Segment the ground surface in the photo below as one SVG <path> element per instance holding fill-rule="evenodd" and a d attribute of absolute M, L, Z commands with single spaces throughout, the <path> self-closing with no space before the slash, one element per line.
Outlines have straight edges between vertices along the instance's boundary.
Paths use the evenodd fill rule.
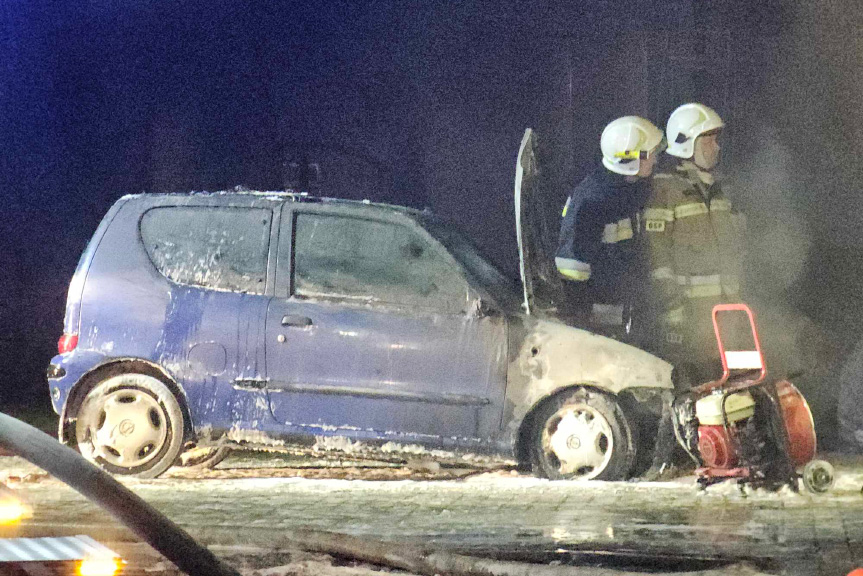
<path fill-rule="evenodd" d="M 647 566 L 669 570 L 691 569 L 701 559 L 749 562 L 763 572 L 779 574 L 843 574 L 863 563 L 863 459 L 831 458 L 837 466 L 838 482 L 831 494 L 819 496 L 789 491 L 741 493 L 735 485 L 723 484 L 699 493 L 690 477 L 654 483 L 548 482 L 507 470 L 484 472 L 439 467 L 429 462 L 414 462 L 409 468 L 359 462 L 337 462 L 326 468 L 320 462 L 250 454 L 228 458 L 217 470 L 200 472 L 174 469 L 163 478 L 149 481 L 125 480 L 126 485 L 196 537 L 249 574 L 265 566 L 291 565 L 277 574 L 369 574 L 371 567 L 334 566 L 328 557 L 299 552 L 292 544 L 290 531 L 305 527 L 383 540 L 427 545 L 454 551 L 503 558 L 527 557 L 642 570 Z M 161 567 L 147 574 L 171 574 L 170 565 L 160 562 L 146 546 L 132 544 L 136 539 L 98 508 L 56 480 L 44 476 L 18 458 L 0 458 L 0 478 L 16 488 L 34 509 L 34 516 L 22 526 L 22 535 L 89 534 L 114 545 L 138 566 Z"/>

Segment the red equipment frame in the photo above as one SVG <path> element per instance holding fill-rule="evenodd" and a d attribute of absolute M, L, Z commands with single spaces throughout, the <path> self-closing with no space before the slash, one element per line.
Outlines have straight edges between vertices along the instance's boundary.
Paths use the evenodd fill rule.
<path fill-rule="evenodd" d="M 760 371 L 758 378 L 754 380 L 746 380 L 736 383 L 729 388 L 730 392 L 756 385 L 764 381 L 768 375 L 761 347 L 760 339 L 755 326 L 755 320 L 753 312 L 746 304 L 739 303 L 737 304 L 717 304 L 712 311 L 712 318 L 714 330 L 717 339 L 723 370 L 723 374 L 719 380 L 709 382 L 695 388 L 693 392 L 700 395 L 706 394 L 717 388 L 723 387 L 729 381 L 731 368 L 729 368 L 726 351 L 719 328 L 718 313 L 736 311 L 745 312 L 748 316 L 750 327 L 759 361 Z"/>
<path fill-rule="evenodd" d="M 778 465 L 778 480 L 796 486 L 795 467 L 804 465 L 815 457 L 816 439 L 811 413 L 804 398 L 792 383 L 786 380 L 775 382 L 767 381 L 767 371 L 753 312 L 745 303 L 731 304 L 717 304 L 712 311 L 712 318 L 723 370 L 722 376 L 717 380 L 708 382 L 696 387 L 691 391 L 697 399 L 703 397 L 716 390 L 721 390 L 724 397 L 722 404 L 723 426 L 728 442 L 733 442 L 725 409 L 725 400 L 733 393 L 760 386 L 773 409 L 771 416 L 773 435 L 781 453 Z M 718 315 L 724 312 L 745 312 L 748 317 L 755 350 L 733 351 L 726 350 L 719 328 Z M 739 466 L 730 468 L 704 467 L 696 471 L 703 485 L 726 478 L 750 479 L 754 471 L 752 467 Z M 759 369 L 757 378 L 746 378 L 730 383 L 731 371 L 736 369 L 747 370 Z M 729 366 L 729 353 L 738 353 L 733 366 Z"/>

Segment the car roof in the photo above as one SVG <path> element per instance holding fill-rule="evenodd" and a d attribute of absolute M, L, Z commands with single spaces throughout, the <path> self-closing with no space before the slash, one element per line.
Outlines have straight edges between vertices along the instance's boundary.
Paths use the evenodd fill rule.
<path fill-rule="evenodd" d="M 307 193 L 288 190 L 268 191 L 249 190 L 242 188 L 237 188 L 232 190 L 216 191 L 196 191 L 177 193 L 146 193 L 125 195 L 122 199 L 160 198 L 173 197 L 179 198 L 202 197 L 212 197 L 239 198 L 243 197 L 260 198 L 267 198 L 275 200 L 285 200 L 293 202 L 334 205 L 349 207 L 353 206 L 361 209 L 369 206 L 379 209 L 415 216 L 432 216 L 432 212 L 427 208 L 420 210 L 404 206 L 375 202 L 368 200 L 354 200 L 326 197 L 311 196 Z"/>
<path fill-rule="evenodd" d="M 288 190 L 270 191 L 255 191 L 241 188 L 231 190 L 210 192 L 204 191 L 197 191 L 178 193 L 145 193 L 126 195 L 119 202 L 126 200 L 143 203 L 146 208 L 162 204 L 170 204 L 174 198 L 180 204 L 192 202 L 196 199 L 204 199 L 207 205 L 218 205 L 222 198 L 228 203 L 259 205 L 269 202 L 293 202 L 315 206 L 326 206 L 336 212 L 351 212 L 357 215 L 382 217 L 386 219 L 409 219 L 423 228 L 445 246 L 479 283 L 495 293 L 499 304 L 504 305 L 509 301 L 509 297 L 494 287 L 507 277 L 492 264 L 488 264 L 494 273 L 484 273 L 483 267 L 472 263 L 465 252 L 477 253 L 483 262 L 490 263 L 491 259 L 484 257 L 479 249 L 456 227 L 452 223 L 433 214 L 429 209 L 419 210 L 403 206 L 373 202 L 366 200 L 353 200 L 311 196 L 305 193 Z M 453 237 L 463 239 L 456 242 Z M 454 235 L 445 233 L 453 231 Z"/>

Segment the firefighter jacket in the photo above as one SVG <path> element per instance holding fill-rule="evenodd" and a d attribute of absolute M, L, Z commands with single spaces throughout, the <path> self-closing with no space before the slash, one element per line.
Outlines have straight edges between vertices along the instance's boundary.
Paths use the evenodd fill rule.
<path fill-rule="evenodd" d="M 605 305 L 612 319 L 600 322 L 608 324 L 621 323 L 619 308 L 633 303 L 637 298 L 638 288 L 644 288 L 648 277 L 646 260 L 641 242 L 640 213 L 647 201 L 650 189 L 646 180 L 627 182 L 624 177 L 599 167 L 595 172 L 585 178 L 570 195 L 563 210 L 559 242 L 555 263 L 560 274 L 574 284 L 573 296 L 582 304 L 593 306 L 594 313 Z M 642 281 L 632 281 L 640 275 Z"/>
<path fill-rule="evenodd" d="M 683 161 L 667 172 L 658 174 L 653 178 L 652 194 L 643 215 L 653 294 L 664 311 L 664 324 L 680 328 L 667 330 L 665 338 L 674 343 L 689 336 L 697 341 L 698 348 L 716 348 L 712 325 L 711 310 L 716 303 L 739 301 L 743 251 L 744 223 L 742 217 L 733 211 L 731 204 L 709 174 L 701 171 L 691 162 Z"/>

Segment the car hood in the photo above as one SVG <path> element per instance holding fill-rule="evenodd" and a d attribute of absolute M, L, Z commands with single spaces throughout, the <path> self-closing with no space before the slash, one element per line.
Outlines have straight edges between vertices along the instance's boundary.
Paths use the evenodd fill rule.
<path fill-rule="evenodd" d="M 516 406 L 528 407 L 559 389 L 578 384 L 593 386 L 616 394 L 626 389 L 637 388 L 672 389 L 672 365 L 649 353 L 618 341 L 550 320 L 539 319 L 533 316 L 520 315 L 513 319 L 513 354 L 510 358 L 508 394 Z"/>

